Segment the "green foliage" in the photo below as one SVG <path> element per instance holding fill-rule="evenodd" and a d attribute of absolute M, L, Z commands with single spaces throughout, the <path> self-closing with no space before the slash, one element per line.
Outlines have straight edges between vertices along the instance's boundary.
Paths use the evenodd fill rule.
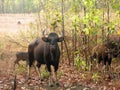
<path fill-rule="evenodd" d="M 44 71 L 40 74 L 42 74 L 43 78 L 49 78 L 49 72 L 48 71 Z"/>
<path fill-rule="evenodd" d="M 84 1 L 85 8 L 86 6 L 88 11 L 95 7 L 95 1 L 97 0 L 84 0 Z"/>
<path fill-rule="evenodd" d="M 70 11 L 77 13 L 80 12 L 82 7 L 81 8 L 82 4 L 82 0 L 71 0 L 71 6 Z"/>
<path fill-rule="evenodd" d="M 91 12 L 87 13 L 83 20 L 83 21 L 86 26 L 85 30 L 84 28 L 85 33 L 89 35 L 89 34 L 93 34 L 94 35 L 95 34 L 96 35 L 98 31 L 98 28 L 100 28 L 100 11 L 96 9 L 92 10 Z"/>
<path fill-rule="evenodd" d="M 55 16 L 52 21 L 51 24 L 53 28 L 54 31 L 59 25 L 60 24 L 62 23 L 62 16 L 61 18 L 60 13 L 56 12 L 55 11 Z"/>
<path fill-rule="evenodd" d="M 93 81 L 98 81 L 99 77 L 99 74 L 97 73 L 93 73 L 92 77 Z"/>
<path fill-rule="evenodd" d="M 23 73 L 25 73 L 27 70 L 27 68 L 25 64 L 21 65 L 15 68 L 15 70 L 18 74 Z"/>
<path fill-rule="evenodd" d="M 48 1 L 44 0 L 4 0 L 4 12 L 7 13 L 24 13 L 24 12 L 28 13 L 33 12 L 37 12 L 41 10 L 45 10 L 45 9 L 49 12 L 53 12 L 57 10 L 59 11 L 61 10 L 60 6 L 61 8 L 61 0 L 46 0 Z M 108 2 L 109 4 L 113 9 L 118 11 L 119 9 L 120 11 L 120 4 L 119 0 L 108 0 L 110 1 L 102 0 L 83 0 L 85 1 L 81 0 L 63 0 L 65 4 L 66 7 L 65 10 L 69 10 L 71 12 L 79 13 L 82 9 L 83 6 L 85 6 L 87 10 L 87 12 L 91 11 L 96 7 L 100 9 L 104 8 L 108 8 L 107 7 L 106 3 Z"/>
<path fill-rule="evenodd" d="M 79 54 L 76 54 L 75 59 L 74 57 L 75 62 L 75 66 L 77 66 L 78 70 L 88 70 L 88 67 L 85 60 L 80 57 Z M 75 53 L 79 53 L 77 52 L 79 51 L 75 52 Z"/>
<path fill-rule="evenodd" d="M 3 4 L 4 4 L 3 10 L 4 8 L 4 13 L 26 13 L 24 12 L 28 13 L 33 12 L 37 12 L 39 7 L 40 1 L 38 0 L 4 0 Z"/>
<path fill-rule="evenodd" d="M 106 31 L 105 35 L 108 36 L 106 35 L 115 33 L 116 29 L 115 28 L 118 23 L 118 21 L 114 20 L 112 20 L 108 23 L 105 21 L 104 20 L 101 24 L 102 27 L 103 25 L 105 29 L 106 27 Z M 108 30 L 109 27 L 109 32 Z"/>
<path fill-rule="evenodd" d="M 80 17 L 77 15 L 73 15 L 72 20 L 72 25 L 73 27 L 78 29 L 81 21 Z"/>
<path fill-rule="evenodd" d="M 86 35 L 89 35 L 90 33 L 89 28 L 85 28 L 84 31 Z"/>
<path fill-rule="evenodd" d="M 0 51 L 3 47 L 3 43 L 0 43 Z"/>
<path fill-rule="evenodd" d="M 111 4 L 114 10 L 115 10 L 119 11 L 120 9 L 120 1 L 118 0 L 112 0 L 113 2 Z"/>

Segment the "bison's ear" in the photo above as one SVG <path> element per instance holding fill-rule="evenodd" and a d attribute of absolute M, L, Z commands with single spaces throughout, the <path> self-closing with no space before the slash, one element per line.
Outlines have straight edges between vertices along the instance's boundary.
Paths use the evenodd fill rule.
<path fill-rule="evenodd" d="M 58 42 L 62 42 L 64 39 L 64 37 L 59 37 L 58 40 Z"/>
<path fill-rule="evenodd" d="M 49 41 L 47 37 L 42 37 L 42 39 L 44 42 L 48 42 Z"/>

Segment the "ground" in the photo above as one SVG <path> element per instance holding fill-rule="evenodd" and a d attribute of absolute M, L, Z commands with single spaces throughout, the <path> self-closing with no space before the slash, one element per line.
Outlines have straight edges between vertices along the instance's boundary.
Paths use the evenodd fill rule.
<path fill-rule="evenodd" d="M 75 66 L 69 66 L 67 62 L 64 62 L 64 64 L 60 64 L 58 72 L 59 84 L 60 84 L 59 87 L 55 86 L 53 87 L 49 87 L 48 84 L 48 76 L 44 74 L 45 76 L 43 81 L 40 81 L 37 74 L 34 69 L 33 67 L 32 72 L 32 79 L 27 81 L 27 72 L 25 64 L 25 62 L 21 61 L 20 66 L 16 66 L 16 70 L 18 70 L 16 76 L 16 85 L 17 89 L 15 90 L 99 90 L 119 90 L 120 88 L 120 86 L 114 85 L 114 84 L 113 80 L 103 80 L 95 81 L 91 79 L 90 73 L 86 72 L 82 72 L 78 70 L 77 69 Z M 14 78 L 15 73 L 13 67 L 13 60 L 16 58 L 14 57 L 12 58 L 10 58 L 8 62 L 8 60 L 0 60 L 0 90 L 12 90 L 14 86 L 14 82 L 15 76 Z"/>
<path fill-rule="evenodd" d="M 16 57 L 15 58 L 15 53 L 16 53 L 13 49 L 13 47 L 8 47 L 9 44 L 2 47 L 5 49 L 1 49 L 0 58 L 0 90 L 13 90 L 14 86 L 16 85 L 16 90 L 120 90 L 120 81 L 119 79 L 120 73 L 113 73 L 113 77 L 110 77 L 112 78 L 106 80 L 104 77 L 97 75 L 96 76 L 96 72 L 81 70 L 79 70 L 75 67 L 77 66 L 69 65 L 68 63 L 68 59 L 64 60 L 64 62 L 60 63 L 58 71 L 59 85 L 59 87 L 55 86 L 53 87 L 49 87 L 48 84 L 48 77 L 49 77 L 48 73 L 44 70 L 43 69 L 44 80 L 42 81 L 40 81 L 37 74 L 34 69 L 33 67 L 32 72 L 32 78 L 31 80 L 27 80 L 27 70 L 26 66 L 25 61 L 21 61 L 20 64 L 21 64 L 20 66 L 16 66 L 15 70 L 14 69 L 13 64 Z M 34 15 L 32 14 L 10 14 L 5 14 L 0 15 L 0 34 L 10 32 L 15 33 L 19 30 L 21 29 L 25 29 L 25 31 L 28 27 L 29 23 L 35 21 Z M 16 80 L 15 79 L 15 71 L 16 69 L 17 74 L 16 75 Z M 119 64 L 120 62 L 114 62 Z M 20 23 L 17 22 L 20 21 Z M 16 82 L 16 84 L 14 83 Z M 53 79 L 54 81 L 54 78 Z"/>

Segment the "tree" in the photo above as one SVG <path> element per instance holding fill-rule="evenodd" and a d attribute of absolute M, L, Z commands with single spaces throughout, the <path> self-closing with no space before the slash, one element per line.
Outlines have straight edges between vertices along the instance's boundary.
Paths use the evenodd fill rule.
<path fill-rule="evenodd" d="M 4 0 L 0 0 L 0 13 L 4 13 Z"/>

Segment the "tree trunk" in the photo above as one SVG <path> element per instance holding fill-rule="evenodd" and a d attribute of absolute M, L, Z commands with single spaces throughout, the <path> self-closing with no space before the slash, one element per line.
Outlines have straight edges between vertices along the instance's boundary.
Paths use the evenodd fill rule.
<path fill-rule="evenodd" d="M 109 2 L 107 0 L 107 22 L 109 25 L 110 18 L 110 11 Z M 110 30 L 109 26 L 108 26 L 107 30 L 108 28 L 108 32 L 107 39 L 109 39 Z"/>

